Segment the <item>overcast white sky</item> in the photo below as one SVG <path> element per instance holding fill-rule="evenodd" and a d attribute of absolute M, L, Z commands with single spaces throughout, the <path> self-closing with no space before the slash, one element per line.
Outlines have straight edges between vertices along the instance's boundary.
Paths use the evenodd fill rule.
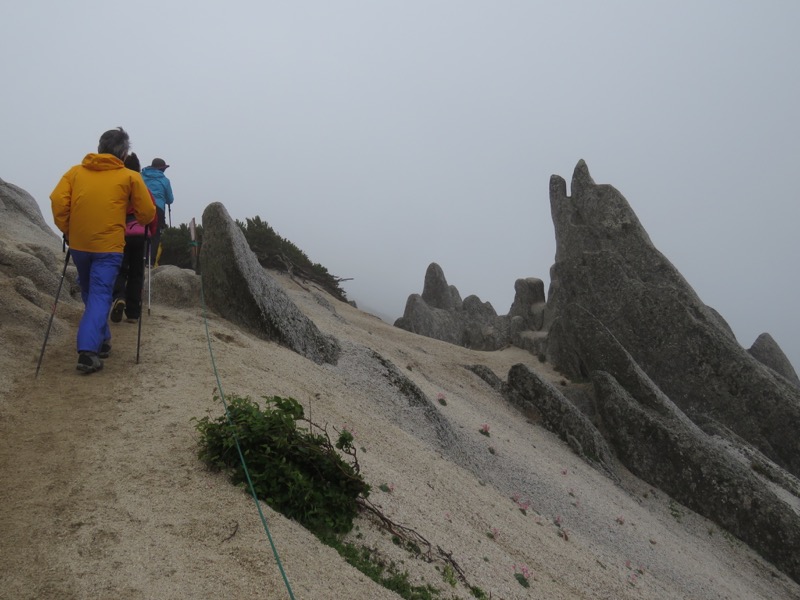
<path fill-rule="evenodd" d="M 123 125 L 144 165 L 157 155 L 167 160 L 175 194 L 172 224 L 198 219 L 209 202 L 221 201 L 235 219 L 258 215 L 337 276 L 354 278 L 342 285 L 357 304 L 392 321 L 402 314 L 408 294 L 421 292 L 426 266 L 436 261 L 464 297 L 474 293 L 504 315 L 510 310 L 516 278 L 536 276 L 548 283 L 555 247 L 548 195 L 549 176 L 556 173 L 570 180 L 575 163 L 583 157 L 597 183 L 611 183 L 625 195 L 655 244 L 682 273 L 704 301 L 726 317 L 744 348 L 767 330 L 800 371 L 798 188 L 794 181 L 800 159 L 800 2 L 793 0 L 596 1 L 412 0 L 209 1 L 69 2 L 30 0 L 5 4 L 0 42 L 0 177 L 31 192 L 52 225 L 48 195 L 65 170 L 95 150 L 102 131 Z"/>

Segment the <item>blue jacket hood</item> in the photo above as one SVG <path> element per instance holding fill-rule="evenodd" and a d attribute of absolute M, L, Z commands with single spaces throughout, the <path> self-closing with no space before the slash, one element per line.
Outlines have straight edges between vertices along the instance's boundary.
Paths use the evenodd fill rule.
<path fill-rule="evenodd" d="M 150 178 L 157 179 L 162 178 L 166 178 L 165 173 L 159 169 L 150 166 L 146 166 L 148 167 L 143 168 L 141 172 L 142 177 L 146 179 Z"/>

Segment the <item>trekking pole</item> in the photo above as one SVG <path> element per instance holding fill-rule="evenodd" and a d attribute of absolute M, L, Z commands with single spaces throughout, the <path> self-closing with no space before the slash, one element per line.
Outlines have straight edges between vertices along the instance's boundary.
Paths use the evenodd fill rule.
<path fill-rule="evenodd" d="M 54 301 L 45 336 L 35 372 L 35 379 L 38 378 L 38 375 L 42 361 L 52 324 L 55 314 L 58 301 L 65 276 L 66 271 L 70 258 L 70 249 L 66 249 L 66 256 L 63 270 Z M 64 240 L 62 244 L 62 252 L 66 247 L 66 240 Z"/>
<path fill-rule="evenodd" d="M 147 243 L 147 247 L 148 265 L 149 265 L 148 272 L 148 309 L 148 316 L 150 315 L 151 295 L 151 273 L 154 266 L 150 263 L 151 259 L 152 247 L 148 237 Z"/>
<path fill-rule="evenodd" d="M 136 359 L 135 363 L 139 365 L 141 335 L 142 319 L 142 292 L 140 287 L 139 312 L 138 322 Z M 145 241 L 147 250 L 143 254 L 143 270 L 147 269 L 149 273 L 149 251 L 149 246 L 150 242 L 147 228 L 145 228 Z M 149 281 L 148 283 L 148 289 L 149 287 Z"/>
<path fill-rule="evenodd" d="M 168 208 L 169 222 L 169 226 L 171 229 L 171 204 L 168 204 L 167 206 Z"/>

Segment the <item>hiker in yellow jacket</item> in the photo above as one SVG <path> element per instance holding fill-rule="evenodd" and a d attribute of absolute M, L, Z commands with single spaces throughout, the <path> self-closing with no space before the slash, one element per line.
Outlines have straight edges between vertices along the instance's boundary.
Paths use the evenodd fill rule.
<path fill-rule="evenodd" d="M 143 225 L 149 224 L 155 216 L 155 209 L 141 175 L 124 167 L 124 161 L 130 149 L 129 135 L 121 127 L 106 132 L 100 137 L 97 154 L 87 154 L 80 165 L 74 166 L 65 173 L 50 195 L 54 221 L 70 246 L 70 252 L 78 272 L 78 280 L 85 309 L 79 325 L 77 337 L 78 362 L 77 369 L 87 375 L 103 368 L 102 358 L 108 357 L 111 349 L 111 334 L 108 322 L 114 283 L 122 261 L 125 242 L 126 213 L 131 206 L 137 221 Z"/>

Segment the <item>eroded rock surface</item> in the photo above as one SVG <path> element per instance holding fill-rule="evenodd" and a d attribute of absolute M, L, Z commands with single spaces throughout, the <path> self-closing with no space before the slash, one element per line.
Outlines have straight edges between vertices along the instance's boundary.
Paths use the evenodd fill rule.
<path fill-rule="evenodd" d="M 755 341 L 748 351 L 756 359 L 763 364 L 769 367 L 795 385 L 800 388 L 800 379 L 792 365 L 775 340 L 767 333 L 762 333 Z"/>
<path fill-rule="evenodd" d="M 573 172 L 571 196 L 567 196 L 565 180 L 557 176 L 551 177 L 550 196 L 557 246 L 547 311 L 554 318 L 548 334 L 548 359 L 572 379 L 587 379 L 594 370 L 606 370 L 607 358 L 600 349 L 581 343 L 587 338 L 583 323 L 570 317 L 580 310 L 604 327 L 630 355 L 637 366 L 685 413 L 696 420 L 717 421 L 795 475 L 800 474 L 800 390 L 757 360 L 738 344 L 717 313 L 705 305 L 673 265 L 655 248 L 625 198 L 613 186 L 595 184 L 585 164 L 582 160 Z"/>
<path fill-rule="evenodd" d="M 475 294 L 462 299 L 456 287 L 448 284 L 442 269 L 437 263 L 431 263 L 426 272 L 422 294 L 411 294 L 407 301 L 403 316 L 395 321 L 394 326 L 422 335 L 477 350 L 498 350 L 513 343 L 537 353 L 543 349 L 543 336 L 534 335 L 543 328 L 545 305 L 543 281 L 535 278 L 519 279 L 515 284 L 516 294 L 509 315 L 498 315 L 491 303 L 482 301 Z"/>
<path fill-rule="evenodd" d="M 225 318 L 246 328 L 260 337 L 272 340 L 287 347 L 317 363 L 336 363 L 340 351 L 338 342 L 331 336 L 322 333 L 296 306 L 280 286 L 262 267 L 248 245 L 243 233 L 221 203 L 211 203 L 203 213 L 204 237 L 200 257 L 204 297 L 208 306 Z"/>

